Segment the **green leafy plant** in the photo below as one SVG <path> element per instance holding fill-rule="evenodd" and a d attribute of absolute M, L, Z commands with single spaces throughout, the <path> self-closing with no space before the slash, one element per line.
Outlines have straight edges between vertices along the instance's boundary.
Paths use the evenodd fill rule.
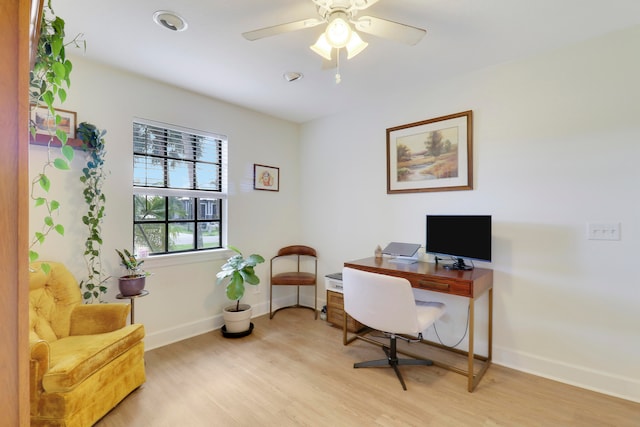
<path fill-rule="evenodd" d="M 141 269 L 141 266 L 144 262 L 144 260 L 138 260 L 136 256 L 126 249 L 120 250 L 116 249 L 116 251 L 119 256 L 121 260 L 121 264 L 127 269 L 128 273 L 127 277 L 148 276 L 151 274 Z"/>
<path fill-rule="evenodd" d="M 254 268 L 256 265 L 265 261 L 262 256 L 255 254 L 249 256 L 245 259 L 240 251 L 236 248 L 232 246 L 227 247 L 237 253 L 229 258 L 216 275 L 217 279 L 217 284 L 224 284 L 226 281 L 226 294 L 229 299 L 233 301 L 237 301 L 235 310 L 239 312 L 240 300 L 244 295 L 245 289 L 244 283 L 255 285 L 260 284 L 260 279 L 255 273 Z"/>
<path fill-rule="evenodd" d="M 101 131 L 91 124 L 84 122 L 79 125 L 77 132 L 78 138 L 83 141 L 83 147 L 88 157 L 86 165 L 82 170 L 81 182 L 85 185 L 83 195 L 88 208 L 86 214 L 81 219 L 89 231 L 85 242 L 84 258 L 88 273 L 87 279 L 80 282 L 83 298 L 88 304 L 96 300 L 103 302 L 102 297 L 107 291 L 105 283 L 110 277 L 103 272 L 101 253 L 103 241 L 101 228 L 105 214 L 106 197 L 102 189 L 107 173 L 104 169 L 105 143 L 104 137 L 106 131 Z"/>
<path fill-rule="evenodd" d="M 55 125 L 55 131 L 49 127 L 48 157 L 41 170 L 32 181 L 30 194 L 35 206 L 44 208 L 45 212 L 41 228 L 35 232 L 29 247 L 29 257 L 31 263 L 40 257 L 35 249 L 37 245 L 42 245 L 49 234 L 53 231 L 64 236 L 64 226 L 54 219 L 60 208 L 60 202 L 47 197 L 52 183 L 47 172 L 52 168 L 63 170 L 70 170 L 69 165 L 74 156 L 73 148 L 67 144 L 68 138 L 66 133 L 58 127 L 62 118 L 56 111 L 53 105 L 58 99 L 62 104 L 66 99 L 67 95 L 66 91 L 70 85 L 71 62 L 66 58 L 64 38 L 64 20 L 55 16 L 49 0 L 43 9 L 40 34 L 36 51 L 36 57 L 33 69 L 30 74 L 30 103 L 32 109 L 45 105 Z M 61 142 L 60 155 L 53 154 L 52 145 L 55 137 Z M 31 119 L 30 124 L 31 135 L 35 138 L 36 130 L 36 123 Z M 49 265 L 45 263 L 41 266 L 45 273 L 49 271 Z M 78 46 L 78 36 L 70 42 Z"/>

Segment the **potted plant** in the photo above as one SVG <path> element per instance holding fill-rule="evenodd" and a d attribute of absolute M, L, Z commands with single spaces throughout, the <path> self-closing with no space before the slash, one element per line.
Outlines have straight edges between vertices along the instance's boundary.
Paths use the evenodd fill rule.
<path fill-rule="evenodd" d="M 70 44 L 80 47 L 79 35 L 65 45 L 65 21 L 54 13 L 50 1 L 41 2 L 42 12 L 34 61 L 30 74 L 29 93 L 30 113 L 40 107 L 45 107 L 56 126 L 48 128 L 47 159 L 31 182 L 30 195 L 36 206 L 44 209 L 42 222 L 33 234 L 29 246 L 29 263 L 39 259 L 37 248 L 45 243 L 45 240 L 53 230 L 63 237 L 65 233 L 64 225 L 57 222 L 56 218 L 61 210 L 59 201 L 53 199 L 50 195 L 51 181 L 49 173 L 54 169 L 62 171 L 70 170 L 74 154 L 73 148 L 67 144 L 68 134 L 56 125 L 63 119 L 53 103 L 64 103 L 67 98 L 67 90 L 70 86 L 70 76 L 72 69 L 72 64 L 66 56 L 65 48 Z M 36 139 L 37 126 L 35 120 L 29 120 L 30 138 Z M 49 263 L 44 262 L 39 266 L 46 274 L 50 271 Z M 60 143 L 59 156 L 52 143 L 55 137 Z"/>
<path fill-rule="evenodd" d="M 146 277 L 151 274 L 141 269 L 141 266 L 144 262 L 144 260 L 138 260 L 136 256 L 132 254 L 126 249 L 120 250 L 116 249 L 122 264 L 127 270 L 128 274 L 119 278 L 119 290 L 123 296 L 132 296 L 139 295 L 145 287 Z"/>
<path fill-rule="evenodd" d="M 260 255 L 254 254 L 244 258 L 240 250 L 232 246 L 227 247 L 237 253 L 231 256 L 216 275 L 217 279 L 217 284 L 222 284 L 226 283 L 226 294 L 229 299 L 237 303 L 224 308 L 223 313 L 225 324 L 222 330 L 224 336 L 243 336 L 251 333 L 251 306 L 247 304 L 240 304 L 240 299 L 244 296 L 245 288 L 244 283 L 255 285 L 260 283 L 259 277 L 255 274 L 254 267 L 258 264 L 264 262 L 264 258 Z"/>
<path fill-rule="evenodd" d="M 81 280 L 80 285 L 85 302 L 90 303 L 94 301 L 103 302 L 102 297 L 108 289 L 105 283 L 109 278 L 103 271 L 102 254 L 103 235 L 102 230 L 102 224 L 105 216 L 106 196 L 103 190 L 104 183 L 108 173 L 104 169 L 105 143 L 104 136 L 107 131 L 97 129 L 95 125 L 83 121 L 77 128 L 77 136 L 83 143 L 83 148 L 87 154 L 88 159 L 79 180 L 84 184 L 83 194 L 88 211 L 82 217 L 82 222 L 86 225 L 88 233 L 85 242 L 84 258 L 87 269 L 87 280 Z"/>

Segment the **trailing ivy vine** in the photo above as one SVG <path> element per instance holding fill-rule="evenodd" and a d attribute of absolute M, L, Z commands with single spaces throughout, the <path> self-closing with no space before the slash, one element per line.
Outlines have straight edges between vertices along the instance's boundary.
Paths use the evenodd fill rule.
<path fill-rule="evenodd" d="M 101 254 L 101 248 L 103 241 L 101 227 L 105 213 L 106 197 L 102 189 L 107 173 L 104 169 L 105 143 L 104 136 L 107 131 L 101 131 L 91 124 L 84 122 L 79 125 L 77 132 L 79 138 L 84 142 L 83 147 L 88 157 L 86 165 L 82 170 L 80 180 L 85 186 L 83 192 L 84 198 L 88 208 L 87 212 L 82 218 L 82 222 L 88 227 L 88 235 L 85 242 L 84 258 L 88 273 L 87 279 L 80 282 L 83 298 L 87 304 L 96 301 L 103 302 L 102 297 L 108 290 L 104 283 L 110 278 L 103 273 Z"/>
<path fill-rule="evenodd" d="M 49 136 L 47 159 L 41 170 L 32 181 L 30 194 L 35 206 L 45 210 L 43 222 L 39 230 L 35 232 L 30 242 L 28 259 L 32 262 L 40 258 L 35 246 L 43 244 L 47 236 L 53 231 L 64 236 L 64 226 L 55 220 L 60 209 L 60 202 L 47 196 L 52 185 L 48 173 L 52 168 L 60 170 L 69 170 L 74 156 L 73 148 L 67 144 L 68 138 L 66 133 L 58 127 L 62 119 L 53 106 L 56 101 L 62 103 L 66 100 L 67 94 L 66 90 L 70 87 L 70 74 L 72 70 L 72 63 L 66 58 L 64 38 L 64 20 L 55 16 L 49 0 L 43 10 L 40 35 L 36 52 L 36 57 L 33 69 L 30 74 L 30 90 L 29 97 L 32 110 L 42 105 L 47 108 L 53 126 L 46 126 Z M 60 141 L 61 146 L 59 152 L 54 153 L 52 146 L 55 137 Z M 35 138 L 37 123 L 30 119 L 30 133 Z M 45 272 L 49 272 L 49 267 L 46 263 L 41 266 Z M 78 36 L 70 42 L 78 46 Z"/>

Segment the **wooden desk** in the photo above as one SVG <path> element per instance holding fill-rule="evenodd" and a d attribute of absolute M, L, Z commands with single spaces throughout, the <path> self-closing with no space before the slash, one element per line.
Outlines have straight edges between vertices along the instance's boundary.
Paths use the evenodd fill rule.
<path fill-rule="evenodd" d="M 491 269 L 476 268 L 469 271 L 449 270 L 431 263 L 418 262 L 413 264 L 404 264 L 389 262 L 388 258 L 377 259 L 373 257 L 344 263 L 344 267 L 404 278 L 408 280 L 414 288 L 469 298 L 469 320 L 468 351 L 464 351 L 447 347 L 433 341 L 423 340 L 423 343 L 467 356 L 467 370 L 461 369 L 449 364 L 434 361 L 434 365 L 442 367 L 464 375 L 468 377 L 468 391 L 472 392 L 490 365 L 492 357 L 492 343 L 493 273 Z M 488 347 L 487 356 L 478 355 L 474 353 L 474 322 L 475 318 L 474 307 L 475 300 L 486 292 L 488 293 Z M 356 339 L 360 339 L 380 345 L 378 341 L 369 339 L 362 334 L 358 334 L 348 337 L 347 329 L 343 326 L 343 345 L 348 344 Z M 484 362 L 478 372 L 474 373 L 474 361 Z M 404 353 L 417 358 L 422 357 L 404 351 Z"/>

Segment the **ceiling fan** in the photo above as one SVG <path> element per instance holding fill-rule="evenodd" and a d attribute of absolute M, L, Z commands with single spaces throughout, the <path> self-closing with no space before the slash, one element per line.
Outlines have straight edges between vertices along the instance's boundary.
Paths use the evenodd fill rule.
<path fill-rule="evenodd" d="M 364 50 L 369 45 L 362 40 L 353 28 L 364 33 L 411 45 L 418 43 L 426 33 L 426 30 L 380 18 L 369 16 L 356 17 L 359 11 L 366 9 L 380 0 L 312 0 L 316 6 L 319 17 L 306 19 L 263 28 L 246 32 L 242 34 L 246 39 L 252 41 L 289 32 L 300 30 L 326 24 L 326 28 L 314 45 L 310 46 L 312 50 L 327 60 L 332 61 L 332 50 L 346 48 L 348 60 Z"/>

